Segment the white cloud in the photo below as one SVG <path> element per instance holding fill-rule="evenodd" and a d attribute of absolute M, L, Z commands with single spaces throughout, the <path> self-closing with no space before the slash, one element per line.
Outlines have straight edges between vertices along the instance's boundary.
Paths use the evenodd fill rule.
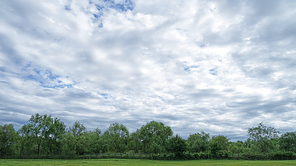
<path fill-rule="evenodd" d="M 19 127 L 27 121 L 26 117 L 36 113 L 51 114 L 60 118 L 69 125 L 78 119 L 90 129 L 98 127 L 106 129 L 110 123 L 117 122 L 125 124 L 133 131 L 151 120 L 161 121 L 173 127 L 174 132 L 180 134 L 184 137 L 203 130 L 212 134 L 230 135 L 233 140 L 247 138 L 247 128 L 257 125 L 260 121 L 284 131 L 294 131 L 290 126 L 294 123 L 295 97 L 295 52 L 295 14 L 294 10 L 296 3 L 288 1 L 274 1 L 270 2 L 258 1 L 146 1 L 138 0 L 134 2 L 130 1 L 72 0 L 73 1 L 25 1 L 5 1 L 0 3 L 3 9 L 0 13 L 0 84 L 0 99 L 1 123 L 12 123 Z"/>

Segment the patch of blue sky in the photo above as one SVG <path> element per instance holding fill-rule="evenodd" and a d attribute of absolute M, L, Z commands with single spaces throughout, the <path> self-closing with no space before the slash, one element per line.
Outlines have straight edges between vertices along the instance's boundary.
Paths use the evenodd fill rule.
<path fill-rule="evenodd" d="M 210 68 L 209 73 L 212 75 L 217 76 L 217 69 L 215 68 L 211 69 Z"/>
<path fill-rule="evenodd" d="M 207 46 L 204 44 L 199 45 L 200 48 L 205 48 Z"/>
<path fill-rule="evenodd" d="M 190 72 L 192 68 L 198 68 L 198 66 L 190 66 L 185 68 L 184 69 L 184 70 L 189 72 L 189 70 Z"/>
<path fill-rule="evenodd" d="M 66 5 L 65 7 L 64 5 L 64 9 L 68 11 L 70 11 L 71 10 L 70 5 Z"/>
<path fill-rule="evenodd" d="M 158 96 L 162 101 L 165 101 L 162 97 Z"/>
<path fill-rule="evenodd" d="M 100 93 L 98 94 L 104 97 L 102 98 L 108 99 L 108 94 L 104 93 Z"/>
<path fill-rule="evenodd" d="M 135 3 L 131 0 L 125 0 L 121 2 L 117 3 L 113 0 L 102 0 L 106 3 L 105 4 L 108 8 L 112 8 L 120 12 L 125 12 L 129 10 L 133 10 L 135 6 Z M 100 10 L 103 8 L 102 6 L 98 5 L 97 4 L 97 9 Z"/>
<path fill-rule="evenodd" d="M 78 83 L 74 81 L 73 80 L 71 84 L 63 84 L 62 80 L 60 80 L 60 76 L 59 75 L 51 74 L 53 73 L 49 70 L 40 70 L 36 68 L 32 68 L 31 64 L 29 63 L 20 70 L 23 70 L 31 73 L 25 77 L 25 79 L 32 80 L 40 83 L 40 86 L 47 88 L 72 88 L 74 84 L 76 84 Z M 66 78 L 68 78 L 67 76 Z"/>
<path fill-rule="evenodd" d="M 94 4 L 96 6 L 97 10 L 94 14 L 93 12 L 93 17 L 91 18 L 93 22 L 94 23 L 98 23 L 97 27 L 102 28 L 103 26 L 103 22 L 102 17 L 104 16 L 104 12 L 108 11 L 109 8 L 114 9 L 120 12 L 125 12 L 129 10 L 133 10 L 135 5 L 135 3 L 131 0 L 124 0 L 120 2 L 117 2 L 113 0 L 103 0 L 102 3 L 96 4 L 95 2 L 89 1 L 90 4 Z"/>
<path fill-rule="evenodd" d="M 103 15 L 103 13 L 101 12 L 97 14 L 93 14 L 93 17 L 91 18 L 93 22 L 94 23 L 98 23 L 98 27 L 101 28 L 103 27 L 103 23 L 101 18 Z"/>
<path fill-rule="evenodd" d="M 42 87 L 49 88 L 71 88 L 74 86 L 71 84 L 65 85 L 67 84 L 59 85 L 55 85 L 49 86 L 51 85 L 43 85 L 45 84 L 41 85 Z"/>
<path fill-rule="evenodd" d="M 3 72 L 5 71 L 5 67 L 1 67 L 0 65 L 0 71 Z"/>
<path fill-rule="evenodd" d="M 199 42 L 195 42 L 195 43 L 198 47 L 203 48 L 207 47 L 206 44 L 203 43 L 198 41 Z"/>
<path fill-rule="evenodd" d="M 52 80 L 56 80 L 56 79 L 60 77 L 58 75 L 54 75 L 50 72 L 52 71 L 46 70 L 45 73 L 47 77 L 48 78 Z"/>
<path fill-rule="evenodd" d="M 31 68 L 31 63 L 32 62 L 28 63 L 24 66 L 23 66 L 21 70 L 27 70 L 30 66 Z"/>
<path fill-rule="evenodd" d="M 29 75 L 25 78 L 32 80 L 42 83 L 43 83 L 39 78 L 39 76 L 36 76 L 31 74 Z"/>

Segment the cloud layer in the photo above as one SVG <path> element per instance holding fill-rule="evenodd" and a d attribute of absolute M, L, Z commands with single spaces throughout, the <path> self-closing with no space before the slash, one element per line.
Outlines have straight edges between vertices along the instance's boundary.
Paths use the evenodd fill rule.
<path fill-rule="evenodd" d="M 295 118 L 296 76 L 296 52 L 295 48 L 296 38 L 295 2 L 291 1 L 188 1 L 166 0 L 162 1 L 126 0 L 83 0 L 25 1 L 11 0 L 0 2 L 0 23 L 0 124 L 13 123 L 18 129 L 35 113 L 50 114 L 61 119 L 69 126 L 77 120 L 81 122 L 89 129 L 100 128 L 104 130 L 112 123 L 116 122 L 125 124 L 131 132 L 152 120 L 163 122 L 172 127 L 175 134 L 179 134 L 185 138 L 197 132 L 204 131 L 213 135 L 222 134 L 235 140 L 247 138 L 247 129 L 263 121 L 266 125 L 274 127 L 282 132 L 294 131 Z"/>

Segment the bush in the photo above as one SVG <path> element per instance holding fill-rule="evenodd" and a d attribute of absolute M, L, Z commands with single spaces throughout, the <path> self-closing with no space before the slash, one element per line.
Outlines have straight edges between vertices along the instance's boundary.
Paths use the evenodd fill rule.
<path fill-rule="evenodd" d="M 229 151 L 223 150 L 219 150 L 218 152 L 217 150 L 216 156 L 217 158 L 222 159 L 228 159 L 231 154 Z"/>
<path fill-rule="evenodd" d="M 184 159 L 187 160 L 194 160 L 195 158 L 193 153 L 186 152 L 185 154 L 184 152 Z"/>

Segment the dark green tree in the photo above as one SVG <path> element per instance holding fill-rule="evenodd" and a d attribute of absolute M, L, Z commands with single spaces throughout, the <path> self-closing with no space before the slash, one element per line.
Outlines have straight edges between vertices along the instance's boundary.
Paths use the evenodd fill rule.
<path fill-rule="evenodd" d="M 175 154 L 175 157 L 178 159 L 183 159 L 184 157 L 184 152 L 186 152 L 188 150 L 189 146 L 187 142 L 178 135 L 176 135 L 176 136 L 169 139 L 168 142 L 168 151 Z"/>
<path fill-rule="evenodd" d="M 101 134 L 101 130 L 97 128 L 97 129 L 94 130 L 96 131 L 90 131 L 89 134 L 91 142 L 90 143 L 90 151 L 95 154 L 102 153 L 103 149 L 103 138 Z"/>
<path fill-rule="evenodd" d="M 268 152 L 271 150 L 273 151 L 276 147 L 273 140 L 277 139 L 280 137 L 278 136 L 280 132 L 276 130 L 276 129 L 272 127 L 268 127 L 263 124 L 264 123 L 258 123 L 260 124 L 256 127 L 253 127 L 248 129 L 248 135 L 250 139 L 256 142 L 261 150 L 261 152 Z"/>
<path fill-rule="evenodd" d="M 158 153 L 165 152 L 166 150 L 167 141 L 173 134 L 173 132 L 169 126 L 166 126 L 161 122 L 150 121 L 152 122 L 148 123 L 147 124 L 142 126 L 140 130 L 140 140 L 142 141 L 143 145 L 143 149 L 144 153 Z"/>
<path fill-rule="evenodd" d="M 285 151 L 291 151 L 295 153 L 296 153 L 296 132 L 288 132 L 284 134 L 280 137 L 279 144 L 281 149 Z"/>
<path fill-rule="evenodd" d="M 57 118 L 54 118 L 49 115 L 41 115 L 37 113 L 37 114 L 31 116 L 30 120 L 29 118 L 28 124 L 23 125 L 21 129 L 18 132 L 22 138 L 20 138 L 18 146 L 21 154 L 25 151 L 25 154 L 34 154 L 38 155 L 43 154 L 56 154 L 61 151 L 61 145 L 59 141 L 61 137 L 65 132 L 65 127 L 64 123 Z"/>
<path fill-rule="evenodd" d="M 4 126 L 0 125 L 0 156 L 6 154 L 13 154 L 15 153 L 16 141 L 16 132 L 12 124 L 7 125 L 5 124 Z"/>
<path fill-rule="evenodd" d="M 217 135 L 219 136 L 213 136 L 211 142 L 216 142 L 218 147 L 222 150 L 227 150 L 230 143 L 230 139 L 225 136 L 221 135 Z"/>
<path fill-rule="evenodd" d="M 140 131 L 138 128 L 137 131 L 132 133 L 131 132 L 130 138 L 128 143 L 128 147 L 130 151 L 135 151 L 133 152 L 137 153 L 141 152 L 142 146 L 142 142 L 140 138 Z"/>
<path fill-rule="evenodd" d="M 78 121 L 77 121 L 67 130 L 67 134 L 65 135 L 64 136 L 63 141 L 64 151 L 66 148 L 68 152 L 72 154 L 74 153 L 77 154 L 81 154 L 88 153 L 90 150 L 90 136 L 83 124 Z"/>
<path fill-rule="evenodd" d="M 126 126 L 125 126 L 122 124 L 114 123 L 109 126 L 109 127 L 104 133 L 103 138 L 108 142 L 109 150 L 112 152 L 119 152 L 123 153 L 124 152 L 128 149 L 129 133 L 129 132 Z"/>
<path fill-rule="evenodd" d="M 209 150 L 210 137 L 209 133 L 205 133 L 203 130 L 201 133 L 197 133 L 190 135 L 188 139 L 187 140 L 188 144 L 189 142 L 190 149 L 189 147 L 190 152 L 194 153 L 195 152 L 204 152 L 208 150 Z"/>

